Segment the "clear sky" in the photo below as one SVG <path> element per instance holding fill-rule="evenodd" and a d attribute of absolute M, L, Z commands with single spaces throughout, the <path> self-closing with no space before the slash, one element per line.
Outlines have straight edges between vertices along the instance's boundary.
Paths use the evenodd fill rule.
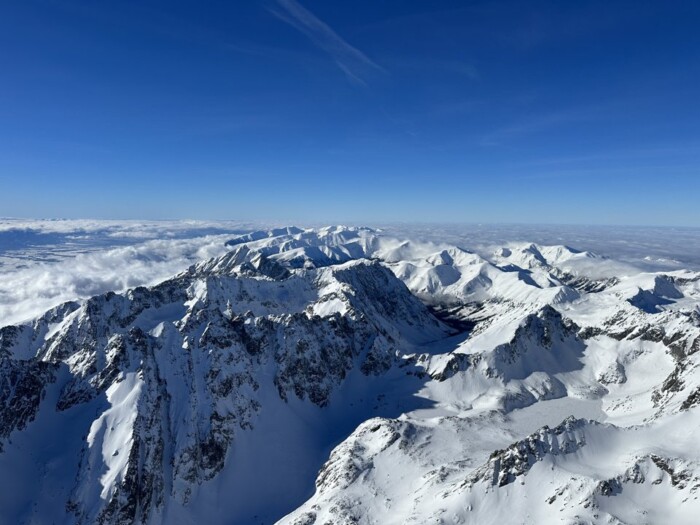
<path fill-rule="evenodd" d="M 436 221 L 700 225 L 700 1 L 566 1 L 336 0 L 146 1 L 7 0 L 0 3 L 0 216 L 42 217 L 287 219 L 298 221 Z"/>

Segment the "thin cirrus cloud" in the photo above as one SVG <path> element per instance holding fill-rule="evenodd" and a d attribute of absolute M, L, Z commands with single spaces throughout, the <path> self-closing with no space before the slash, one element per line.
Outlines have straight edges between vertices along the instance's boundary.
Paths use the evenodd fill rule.
<path fill-rule="evenodd" d="M 371 73 L 384 72 L 384 69 L 369 58 L 361 51 L 351 45 L 335 32 L 332 28 L 295 0 L 277 0 L 276 5 L 268 7 L 269 12 L 281 20 L 295 28 L 311 40 L 317 47 L 326 52 L 351 81 L 365 86 Z"/>

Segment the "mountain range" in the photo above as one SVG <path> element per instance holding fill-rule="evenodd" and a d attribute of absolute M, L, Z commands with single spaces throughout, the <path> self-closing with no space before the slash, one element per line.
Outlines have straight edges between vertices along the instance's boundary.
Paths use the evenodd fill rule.
<path fill-rule="evenodd" d="M 652 272 L 596 254 L 560 245 L 510 243 L 485 256 L 455 245 L 400 238 L 375 229 L 334 226 L 314 229 L 289 227 L 245 233 L 228 240 L 225 254 L 197 263 L 159 284 L 67 302 L 25 322 L 0 328 L 0 507 L 0 524 L 325 524 L 696 523 L 700 482 L 700 271 Z"/>

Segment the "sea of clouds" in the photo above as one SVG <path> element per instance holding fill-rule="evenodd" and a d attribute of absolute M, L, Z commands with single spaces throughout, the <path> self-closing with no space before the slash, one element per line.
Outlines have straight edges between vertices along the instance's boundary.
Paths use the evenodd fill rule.
<path fill-rule="evenodd" d="M 227 221 L 124 221 L 0 219 L 0 326 L 18 323 L 32 318 L 65 301 L 85 298 L 111 290 L 119 292 L 136 286 L 154 284 L 180 272 L 195 262 L 223 254 L 227 249 L 224 243 L 236 235 L 282 225 L 278 223 L 251 223 Z M 391 224 L 379 226 L 388 235 L 425 241 L 454 244 L 484 254 L 511 242 L 532 242 L 540 244 L 564 244 L 578 249 L 592 251 L 649 271 L 687 269 L 700 270 L 700 229 L 682 228 L 653 228 L 487 225 L 427 225 Z"/>
<path fill-rule="evenodd" d="M 122 291 L 136 286 L 155 284 L 185 269 L 195 262 L 220 255 L 226 251 L 225 242 L 236 235 L 269 226 L 260 224 L 224 222 L 174 221 L 163 222 L 109 221 L 32 221 L 0 219 L 0 326 L 17 323 L 39 315 L 48 309 L 69 300 L 81 299 L 111 290 Z"/>

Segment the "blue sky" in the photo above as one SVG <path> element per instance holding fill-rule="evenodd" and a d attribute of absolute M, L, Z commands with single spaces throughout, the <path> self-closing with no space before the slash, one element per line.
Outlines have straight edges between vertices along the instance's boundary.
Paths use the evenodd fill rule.
<path fill-rule="evenodd" d="M 471 2 L 463 1 L 360 0 L 170 1 L 64 1 L 12 0 L 0 3 L 0 216 L 45 217 L 254 219 L 336 222 L 430 221 L 647 224 L 700 226 L 700 3 L 692 1 Z"/>

